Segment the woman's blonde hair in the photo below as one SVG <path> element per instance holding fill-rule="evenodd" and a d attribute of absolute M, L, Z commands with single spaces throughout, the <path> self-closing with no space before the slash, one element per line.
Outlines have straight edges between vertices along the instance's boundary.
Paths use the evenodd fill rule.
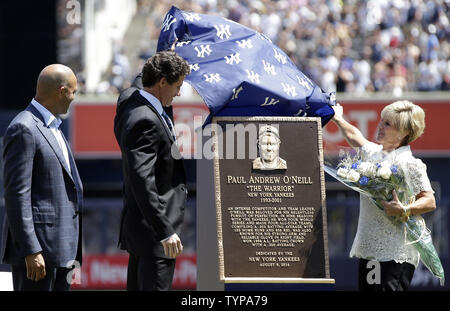
<path fill-rule="evenodd" d="M 406 100 L 398 101 L 386 106 L 382 111 L 381 116 L 382 118 L 390 121 L 393 126 L 403 134 L 407 134 L 401 145 L 408 145 L 422 135 L 424 131 L 425 127 L 425 113 L 423 109 L 419 106 L 411 102 Z"/>

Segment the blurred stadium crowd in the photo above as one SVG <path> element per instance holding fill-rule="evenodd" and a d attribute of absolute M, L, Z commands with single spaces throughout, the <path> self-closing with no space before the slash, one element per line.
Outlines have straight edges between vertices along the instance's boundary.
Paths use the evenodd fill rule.
<path fill-rule="evenodd" d="M 334 91 L 361 94 L 369 92 L 387 92 L 399 96 L 408 91 L 435 91 L 450 90 L 450 35 L 449 14 L 450 0 L 277 0 L 137 0 L 138 5 L 137 16 L 145 19 L 145 29 L 141 29 L 143 36 L 139 49 L 139 60 L 129 59 L 119 41 L 116 48 L 111 69 L 107 79 L 111 87 L 101 88 L 99 92 L 117 92 L 128 85 L 129 81 L 141 67 L 143 61 L 154 53 L 162 21 L 169 8 L 174 5 L 183 10 L 200 13 L 220 15 L 259 31 L 265 34 L 289 55 L 302 71 L 321 86 L 326 91 Z"/>

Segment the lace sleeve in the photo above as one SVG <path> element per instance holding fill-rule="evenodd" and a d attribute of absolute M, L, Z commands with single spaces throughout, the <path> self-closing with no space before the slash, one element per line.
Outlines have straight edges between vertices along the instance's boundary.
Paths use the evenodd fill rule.
<path fill-rule="evenodd" d="M 425 164 L 419 159 L 415 159 L 406 162 L 404 171 L 405 173 L 405 177 L 406 181 L 411 189 L 415 195 L 423 191 L 430 191 L 434 192 L 431 186 L 430 181 L 427 175 L 427 168 Z"/>

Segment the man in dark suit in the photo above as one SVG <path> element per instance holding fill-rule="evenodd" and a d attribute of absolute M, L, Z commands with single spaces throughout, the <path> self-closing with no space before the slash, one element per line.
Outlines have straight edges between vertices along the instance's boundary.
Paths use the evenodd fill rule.
<path fill-rule="evenodd" d="M 77 89 L 77 80 L 71 69 L 63 65 L 55 64 L 44 67 L 38 78 L 36 94 L 29 106 L 15 117 L 8 127 L 4 136 L 3 155 L 6 217 L 4 223 L 0 255 L 3 262 L 11 264 L 14 290 L 70 290 L 71 268 L 76 261 L 81 264 L 81 213 L 83 195 L 82 184 L 69 146 L 59 127 L 61 120 L 58 116 L 66 113 Z"/>
<path fill-rule="evenodd" d="M 181 230 L 187 193 L 183 163 L 177 147 L 171 148 L 175 141 L 175 135 L 172 122 L 165 112 L 163 107 L 170 107 L 174 97 L 179 95 L 180 89 L 185 77 L 190 72 L 188 63 L 171 50 L 157 53 L 146 62 L 143 68 L 141 80 L 143 88 L 139 90 L 140 78 L 135 81 L 135 86 L 124 91 L 119 98 L 114 126 L 114 132 L 122 153 L 122 160 L 124 184 L 124 207 L 122 212 L 119 245 L 123 249 L 127 250 L 130 255 L 128 267 L 127 290 L 170 290 L 175 266 L 175 259 L 181 252 L 183 248 L 179 235 Z"/>

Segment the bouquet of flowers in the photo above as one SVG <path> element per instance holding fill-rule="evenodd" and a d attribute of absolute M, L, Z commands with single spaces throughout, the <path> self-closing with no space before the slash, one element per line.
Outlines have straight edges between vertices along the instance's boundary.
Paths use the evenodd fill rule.
<path fill-rule="evenodd" d="M 380 154 L 378 157 L 368 157 L 359 149 L 341 149 L 339 152 L 339 159 L 334 166 L 332 161 L 326 160 L 324 170 L 336 179 L 352 189 L 367 196 L 381 210 L 385 209 L 380 201 L 392 201 L 394 189 L 401 203 L 405 205 L 414 202 L 415 196 L 409 188 L 405 179 L 405 175 L 398 164 L 395 160 L 388 160 Z M 440 279 L 441 286 L 444 286 L 444 271 L 441 262 L 432 242 L 430 231 L 426 226 L 424 219 L 420 215 L 402 216 L 389 216 L 385 214 L 394 224 L 405 226 L 407 242 L 406 243 L 414 245 L 420 255 L 421 260 L 431 273 Z"/>

